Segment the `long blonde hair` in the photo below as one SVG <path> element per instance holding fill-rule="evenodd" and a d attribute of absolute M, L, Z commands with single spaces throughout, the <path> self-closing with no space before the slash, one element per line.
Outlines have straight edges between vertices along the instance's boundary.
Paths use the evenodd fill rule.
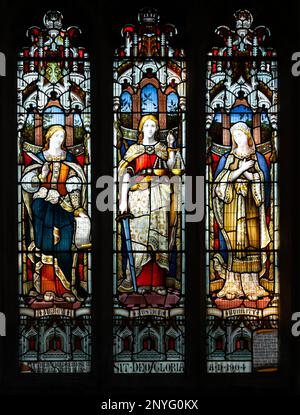
<path fill-rule="evenodd" d="M 63 131 L 65 135 L 64 137 L 65 137 L 63 142 L 61 146 L 61 148 L 65 150 L 65 146 L 64 146 L 66 138 L 66 132 L 63 126 L 59 125 L 52 125 L 47 131 L 45 135 L 45 143 L 43 149 L 44 150 L 48 150 L 49 148 L 49 143 L 50 139 L 54 133 L 55 134 L 58 131 Z"/>
<path fill-rule="evenodd" d="M 159 123 L 157 119 L 154 115 L 149 115 L 151 114 L 143 116 L 140 120 L 138 130 L 139 134 L 138 135 L 138 144 L 142 143 L 143 139 L 143 127 L 146 121 L 151 120 L 156 123 L 157 129 L 154 135 L 157 137 L 159 129 Z"/>
<path fill-rule="evenodd" d="M 232 140 L 232 150 L 234 151 L 236 150 L 238 146 L 234 138 L 234 132 L 239 130 L 246 134 L 248 146 L 250 150 L 250 154 L 255 152 L 255 143 L 251 133 L 251 131 L 247 124 L 243 122 L 237 122 L 237 123 L 233 125 L 230 129 L 231 136 Z"/>

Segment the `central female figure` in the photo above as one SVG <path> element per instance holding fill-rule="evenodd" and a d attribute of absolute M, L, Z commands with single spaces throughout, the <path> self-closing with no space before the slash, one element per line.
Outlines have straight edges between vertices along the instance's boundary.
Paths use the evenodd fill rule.
<path fill-rule="evenodd" d="M 159 180 L 159 176 L 166 176 L 174 166 L 176 149 L 172 149 L 176 138 L 170 131 L 167 138 L 168 147 L 158 140 L 159 127 L 157 118 L 152 115 L 146 115 L 141 118 L 138 129 L 139 135 L 137 144 L 131 145 L 120 162 L 118 172 L 120 184 L 119 203 L 120 214 L 129 213 L 133 215 L 130 221 L 130 231 L 138 291 L 141 295 L 147 291 L 153 291 L 161 295 L 166 295 L 165 279 L 169 269 L 169 251 L 172 244 L 172 232 L 170 232 L 170 221 L 173 217 L 171 199 L 171 184 L 167 181 Z M 127 264 L 125 277 L 119 286 L 119 292 L 128 292 L 133 290 L 129 264 Z"/>

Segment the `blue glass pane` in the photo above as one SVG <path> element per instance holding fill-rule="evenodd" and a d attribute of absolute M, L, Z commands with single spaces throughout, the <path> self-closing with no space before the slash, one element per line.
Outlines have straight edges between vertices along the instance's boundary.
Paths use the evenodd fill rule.
<path fill-rule="evenodd" d="M 132 112 L 132 98 L 130 93 L 126 91 L 127 92 L 123 92 L 120 98 L 121 112 L 125 113 L 129 112 L 128 113 Z"/>
<path fill-rule="evenodd" d="M 167 112 L 172 113 L 176 113 L 178 110 L 178 105 L 179 101 L 178 97 L 176 93 L 172 92 L 167 97 Z"/>
<path fill-rule="evenodd" d="M 220 123 L 222 122 L 222 116 L 220 112 L 219 112 L 215 114 L 214 121 Z"/>
<path fill-rule="evenodd" d="M 28 124 L 34 125 L 34 119 L 35 121 L 34 114 L 33 115 L 32 113 L 28 115 L 26 121 L 27 125 Z"/>
<path fill-rule="evenodd" d="M 43 124 L 44 128 L 48 128 L 52 125 L 65 125 L 65 116 L 64 111 L 60 108 L 56 106 L 52 106 L 45 109 L 43 119 Z"/>
<path fill-rule="evenodd" d="M 79 114 L 75 114 L 74 117 L 74 127 L 78 126 L 82 126 L 82 120 Z"/>
<path fill-rule="evenodd" d="M 245 122 L 249 121 L 252 122 L 252 112 L 250 108 L 243 105 L 240 105 L 235 107 L 231 110 L 230 117 L 231 124 L 233 124 L 237 122 Z"/>
<path fill-rule="evenodd" d="M 268 124 L 268 125 L 270 124 L 269 119 L 266 113 L 262 113 L 261 116 L 261 124 Z"/>
<path fill-rule="evenodd" d="M 151 84 L 147 84 L 142 90 L 141 95 L 141 109 L 143 113 L 147 113 L 156 112 L 158 111 L 158 96 L 156 88 Z"/>

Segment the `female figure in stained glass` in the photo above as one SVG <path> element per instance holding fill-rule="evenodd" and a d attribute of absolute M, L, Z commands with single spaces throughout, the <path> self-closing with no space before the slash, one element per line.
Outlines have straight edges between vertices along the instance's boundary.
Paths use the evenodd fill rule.
<path fill-rule="evenodd" d="M 267 296 L 268 292 L 260 285 L 260 277 L 265 274 L 267 257 L 265 250 L 270 242 L 270 238 L 267 226 L 266 211 L 269 204 L 270 175 L 264 156 L 256 151 L 255 144 L 249 127 L 243 122 L 238 122 L 231 127 L 232 148 L 230 152 L 226 154 L 220 159 L 215 175 L 213 187 L 213 209 L 219 229 L 219 252 L 214 255 L 214 268 L 220 277 L 224 279 L 224 284 L 222 288 L 216 295 L 220 298 L 230 299 L 245 297 L 254 301 L 261 297 Z"/>
<path fill-rule="evenodd" d="M 25 169 L 22 179 L 23 195 L 30 220 L 30 226 L 31 242 L 28 248 L 30 252 L 29 257 L 34 267 L 33 286 L 28 295 L 33 296 L 42 295 L 45 301 L 66 301 L 73 302 L 77 299 L 82 300 L 85 294 L 75 275 L 75 262 L 76 255 L 71 252 L 74 241 L 74 217 L 87 217 L 86 208 L 86 180 L 83 170 L 71 153 L 64 148 L 65 136 L 65 129 L 59 125 L 53 125 L 48 129 L 45 137 L 46 141 L 43 150 L 35 154 L 29 154 L 34 161 Z"/>
<path fill-rule="evenodd" d="M 170 219 L 175 217 L 172 211 L 171 196 L 171 184 L 157 179 L 157 175 L 165 175 L 174 167 L 176 149 L 173 149 L 175 138 L 170 131 L 167 138 L 168 146 L 158 140 L 159 127 L 157 118 L 152 115 L 146 115 L 141 118 L 139 125 L 139 136 L 137 144 L 131 145 L 120 162 L 118 173 L 120 181 L 119 209 L 121 214 L 129 211 L 133 217 L 130 221 L 130 233 L 138 291 L 141 295 L 147 291 L 153 291 L 161 295 L 166 295 L 166 276 L 169 270 L 169 251 L 174 241 L 174 233 L 170 232 Z M 120 292 L 133 291 L 132 278 L 129 265 L 127 263 L 126 276 L 118 287 Z"/>

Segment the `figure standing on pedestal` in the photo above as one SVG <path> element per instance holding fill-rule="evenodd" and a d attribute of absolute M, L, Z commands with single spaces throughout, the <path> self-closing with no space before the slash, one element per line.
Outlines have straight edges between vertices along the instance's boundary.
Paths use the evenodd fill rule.
<path fill-rule="evenodd" d="M 152 115 L 146 115 L 141 118 L 138 129 L 139 133 L 138 142 L 130 146 L 120 163 L 118 173 L 120 182 L 119 209 L 121 215 L 129 212 L 133 217 L 129 220 L 132 251 L 134 261 L 137 289 L 140 294 L 152 291 L 161 295 L 167 295 L 166 279 L 169 269 L 169 252 L 175 239 L 170 236 L 170 218 L 174 218 L 171 196 L 172 188 L 170 183 L 157 180 L 159 176 L 167 176 L 175 166 L 177 149 L 173 148 L 175 140 L 174 135 L 170 131 L 167 138 L 168 147 L 158 140 L 159 127 L 157 118 Z M 126 275 L 117 289 L 121 292 L 133 292 L 132 276 L 127 262 Z"/>

